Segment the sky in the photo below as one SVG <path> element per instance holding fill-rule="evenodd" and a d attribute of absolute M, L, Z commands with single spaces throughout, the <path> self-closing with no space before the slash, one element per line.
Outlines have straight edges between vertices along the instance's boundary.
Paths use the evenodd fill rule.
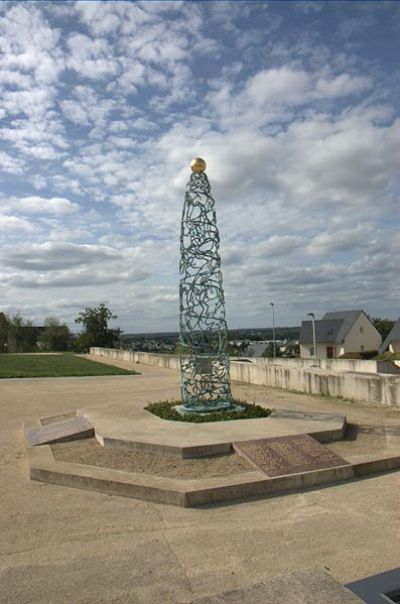
<path fill-rule="evenodd" d="M 38 325 L 53 316 L 77 330 L 74 320 L 83 309 L 104 303 L 119 317 L 112 323 L 127 332 L 178 331 L 179 235 L 185 187 L 190 175 L 190 159 L 203 156 L 217 210 L 228 328 L 271 326 L 271 301 L 275 304 L 275 325 L 299 325 L 310 311 L 319 318 L 327 311 L 361 308 L 371 315 L 395 319 L 400 315 L 399 266 L 400 62 L 400 2 L 351 1 L 245 2 L 195 2 L 2 2 L 0 13 L 0 310 L 11 315 L 18 312 Z"/>

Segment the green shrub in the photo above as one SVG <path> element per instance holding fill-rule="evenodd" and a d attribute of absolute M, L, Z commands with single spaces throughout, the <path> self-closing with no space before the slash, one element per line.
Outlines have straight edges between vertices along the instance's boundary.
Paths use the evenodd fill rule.
<path fill-rule="evenodd" d="M 351 352 L 345 353 L 338 358 L 343 359 L 366 360 L 375 359 L 379 351 L 375 350 L 368 350 L 370 351 Z"/>
<path fill-rule="evenodd" d="M 395 361 L 400 360 L 400 352 L 390 352 L 388 351 L 382 354 L 377 357 L 377 360 L 384 360 Z"/>
<path fill-rule="evenodd" d="M 181 404 L 181 401 L 163 401 L 155 403 L 149 403 L 144 409 L 163 419 L 175 421 L 183 421 L 197 423 L 234 420 L 243 419 L 247 419 L 267 417 L 272 413 L 271 409 L 267 409 L 259 405 L 253 404 L 238 400 L 233 400 L 234 403 L 241 406 L 243 410 L 237 411 L 220 411 L 204 414 L 180 414 L 174 407 Z"/>

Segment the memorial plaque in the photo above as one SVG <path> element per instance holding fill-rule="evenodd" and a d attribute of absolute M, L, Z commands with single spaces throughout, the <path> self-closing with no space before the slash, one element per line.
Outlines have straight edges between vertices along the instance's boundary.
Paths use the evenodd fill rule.
<path fill-rule="evenodd" d="M 304 434 L 266 439 L 251 440 L 233 443 L 234 449 L 256 467 L 270 477 L 301 473 L 309 471 L 349 465 L 349 463 L 310 436 Z"/>
<path fill-rule="evenodd" d="M 65 441 L 80 438 L 86 438 L 94 435 L 94 428 L 87 420 L 87 419 L 81 416 L 77 416 L 67 420 L 56 422 L 43 426 L 31 428 L 26 431 L 26 437 L 30 446 L 34 446 Z"/>

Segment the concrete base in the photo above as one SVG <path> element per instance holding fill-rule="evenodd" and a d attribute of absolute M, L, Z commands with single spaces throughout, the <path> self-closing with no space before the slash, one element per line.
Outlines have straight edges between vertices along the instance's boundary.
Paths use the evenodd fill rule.
<path fill-rule="evenodd" d="M 212 413 L 221 411 L 238 412 L 243 410 L 243 407 L 235 404 L 229 401 L 223 401 L 219 403 L 219 406 L 211 409 L 205 406 L 200 408 L 198 407 L 194 409 L 187 408 L 183 404 L 177 405 L 173 408 L 180 414 L 184 416 L 185 415 L 195 414 L 197 413 L 206 416 Z"/>
<path fill-rule="evenodd" d="M 30 479 L 38 481 L 96 491 L 110 494 L 187 507 L 244 499 L 256 496 L 263 497 L 337 483 L 369 474 L 400 468 L 400 456 L 361 462 L 333 468 L 316 470 L 270 478 L 260 471 L 251 471 L 224 477 L 182 480 L 78 464 L 55 461 L 50 446 L 29 447 Z M 168 432 L 165 428 L 165 420 L 152 416 L 145 425 L 148 431 L 143 435 L 144 426 L 128 425 L 120 417 L 116 425 L 110 426 L 113 430 L 113 437 L 106 436 L 107 430 L 100 435 L 97 431 L 108 427 L 104 420 L 100 422 L 101 412 L 88 414 L 98 439 L 103 445 L 136 448 L 162 454 L 167 452 L 186 457 L 209 455 L 230 451 L 234 440 L 246 440 L 245 435 L 257 436 L 263 433 L 263 438 L 275 428 L 285 434 L 298 434 L 300 425 L 327 439 L 341 435 L 345 426 L 345 418 L 340 416 L 329 416 L 325 414 L 303 414 L 286 412 L 284 421 L 281 415 L 275 416 L 276 423 L 269 424 L 271 417 L 262 419 L 198 424 L 187 427 L 187 422 L 168 422 Z M 197 435 L 190 446 L 187 441 L 189 437 L 179 426 L 183 426 L 192 438 Z M 152 433 L 152 428 L 158 428 L 150 443 L 146 441 Z M 118 426 L 123 433 L 117 433 Z M 221 435 L 225 440 L 220 443 Z"/>
<path fill-rule="evenodd" d="M 83 415 L 95 429 L 96 438 L 101 445 L 107 447 L 124 447 L 162 455 L 175 455 L 183 458 L 205 456 L 226 453 L 232 450 L 232 442 L 298 434 L 309 434 L 321 442 L 331 442 L 342 438 L 345 430 L 346 420 L 344 416 L 321 413 L 304 413 L 287 409 L 274 410 L 271 415 L 265 418 L 250 419 L 215 422 L 194 423 L 164 420 L 141 408 L 118 414 L 112 413 L 113 409 L 92 408 L 79 410 L 79 415 Z"/>

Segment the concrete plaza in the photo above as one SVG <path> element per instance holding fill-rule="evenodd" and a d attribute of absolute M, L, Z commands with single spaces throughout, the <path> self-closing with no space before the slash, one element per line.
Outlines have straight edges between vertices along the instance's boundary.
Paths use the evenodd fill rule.
<path fill-rule="evenodd" d="M 342 584 L 399 566 L 400 516 L 399 512 L 400 472 L 394 472 L 366 479 L 274 498 L 187 509 L 29 481 L 26 448 L 21 427 L 22 421 L 92 406 L 117 407 L 129 399 L 135 405 L 178 397 L 178 373 L 172 370 L 136 365 L 142 375 L 87 378 L 17 379 L 0 381 L 0 602 L 5 604 L 82 603 L 100 604 L 129 603 L 148 604 L 190 602 L 196 598 L 242 587 L 300 570 L 325 569 Z M 258 386 L 233 384 L 236 397 L 280 407 L 345 415 L 349 422 L 375 427 L 400 427 L 399 410 L 351 404 L 339 400 L 311 397 Z"/>

